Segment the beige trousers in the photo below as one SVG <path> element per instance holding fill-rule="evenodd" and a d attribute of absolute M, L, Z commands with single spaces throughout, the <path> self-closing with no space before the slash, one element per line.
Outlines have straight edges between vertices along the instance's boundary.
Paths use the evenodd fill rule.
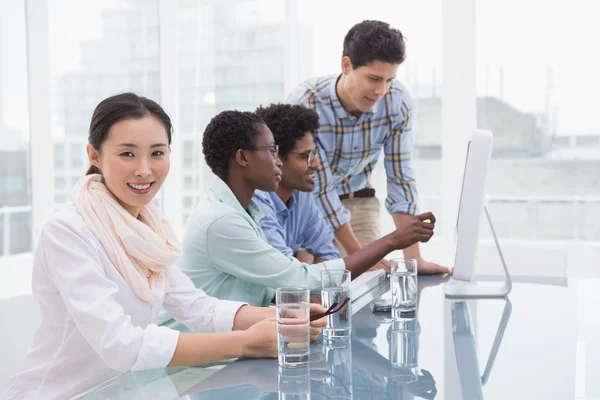
<path fill-rule="evenodd" d="M 354 198 L 341 200 L 344 207 L 350 212 L 351 216 L 350 224 L 358 241 L 363 247 L 371 243 L 375 240 L 381 237 L 380 224 L 380 203 L 376 196 L 369 198 Z M 342 257 L 346 257 L 347 254 L 340 242 L 334 238 L 334 244 L 338 249 Z"/>

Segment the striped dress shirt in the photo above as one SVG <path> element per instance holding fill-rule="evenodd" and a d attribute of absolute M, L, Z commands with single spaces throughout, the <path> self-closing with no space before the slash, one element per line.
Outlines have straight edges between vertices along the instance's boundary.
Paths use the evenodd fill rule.
<path fill-rule="evenodd" d="M 359 117 L 354 117 L 345 111 L 336 95 L 336 85 L 339 75 L 330 75 L 307 80 L 294 89 L 286 101 L 292 104 L 299 104 L 309 108 L 318 113 L 320 125 L 317 141 L 321 163 L 317 170 L 314 193 L 321 211 L 334 230 L 349 222 L 351 217 L 339 199 L 340 195 L 355 192 L 369 186 L 371 174 L 380 156 L 382 147 L 385 155 L 384 161 L 387 177 L 387 197 L 385 202 L 387 210 L 392 213 L 399 212 L 413 214 L 418 213 L 417 205 L 418 195 L 411 163 L 413 142 L 412 135 L 412 106 L 410 96 L 406 88 L 399 82 L 394 80 L 387 94 L 376 104 L 371 112 L 364 113 Z"/>

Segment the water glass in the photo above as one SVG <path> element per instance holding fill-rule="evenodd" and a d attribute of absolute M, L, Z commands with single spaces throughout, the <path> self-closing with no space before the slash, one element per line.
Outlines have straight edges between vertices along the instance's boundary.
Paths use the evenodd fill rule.
<path fill-rule="evenodd" d="M 417 261 L 414 259 L 397 258 L 390 260 L 390 281 L 392 297 L 392 318 L 397 319 L 402 319 L 404 318 L 411 319 L 416 317 L 417 299 L 417 289 L 418 285 L 417 276 Z"/>
<path fill-rule="evenodd" d="M 278 337 L 278 357 L 279 365 L 283 367 L 298 367 L 307 365 L 309 357 L 310 337 L 310 303 L 309 299 L 310 295 L 309 289 L 304 287 L 284 287 L 276 289 L 276 305 Z"/>
<path fill-rule="evenodd" d="M 322 292 L 321 290 L 322 305 L 326 310 L 333 306 L 337 311 L 327 316 L 327 325 L 323 330 L 323 334 L 324 338 L 330 340 L 349 339 L 351 332 L 351 309 L 350 288 L 351 276 L 350 271 L 346 270 L 339 271 L 322 271 L 321 276 Z"/>
<path fill-rule="evenodd" d="M 392 379 L 399 383 L 408 383 L 416 381 L 418 377 L 418 322 L 416 318 L 411 320 L 393 320 L 391 328 L 391 336 L 390 357 L 392 372 L 391 370 Z"/>
<path fill-rule="evenodd" d="M 310 400 L 310 369 L 308 365 L 295 368 L 279 367 L 278 374 L 278 395 L 279 400 Z"/>

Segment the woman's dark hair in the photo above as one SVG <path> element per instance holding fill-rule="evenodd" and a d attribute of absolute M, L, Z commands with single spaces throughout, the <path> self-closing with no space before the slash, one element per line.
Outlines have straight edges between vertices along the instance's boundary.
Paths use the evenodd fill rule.
<path fill-rule="evenodd" d="M 113 125 L 123 120 L 132 119 L 138 119 L 148 116 L 152 116 L 162 123 L 167 133 L 169 146 L 171 144 L 172 126 L 170 118 L 160 105 L 154 101 L 147 98 L 139 96 L 133 93 L 124 93 L 109 97 L 99 103 L 93 113 L 89 130 L 88 142 L 95 150 L 100 151 L 102 145 L 107 138 Z M 100 170 L 92 164 L 85 175 L 96 174 L 100 174 Z"/>
<path fill-rule="evenodd" d="M 353 68 L 358 68 L 370 64 L 375 61 L 380 61 L 392 64 L 401 64 L 405 59 L 405 39 L 400 30 L 391 27 L 388 23 L 372 20 L 366 20 L 353 26 L 348 32 L 345 37 L 343 45 L 343 56 L 349 56 Z"/>
<path fill-rule="evenodd" d="M 259 127 L 265 123 L 257 114 L 251 112 L 231 111 L 223 111 L 211 119 L 204 132 L 202 143 L 203 151 L 207 165 L 211 168 L 212 172 L 225 181 L 229 170 L 229 162 L 234 157 L 237 150 L 242 149 L 252 149 L 255 145 L 255 138 L 260 135 Z"/>
<path fill-rule="evenodd" d="M 259 107 L 256 112 L 263 120 L 272 132 L 276 143 L 279 147 L 279 155 L 284 156 L 293 149 L 297 141 L 301 140 L 305 135 L 307 131 L 316 134 L 319 127 L 319 117 L 317 113 L 312 110 L 299 105 L 280 104 L 272 104 L 265 108 Z"/>

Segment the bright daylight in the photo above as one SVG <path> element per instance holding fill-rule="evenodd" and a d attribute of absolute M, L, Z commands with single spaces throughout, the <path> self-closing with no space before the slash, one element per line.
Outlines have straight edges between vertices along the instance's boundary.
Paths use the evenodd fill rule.
<path fill-rule="evenodd" d="M 594 52 L 600 32 L 600 3 L 595 0 L 345 0 L 0 0 L 0 320 L 0 399 L 275 399 L 600 400 L 600 125 L 596 118 L 600 101 L 600 59 Z"/>

